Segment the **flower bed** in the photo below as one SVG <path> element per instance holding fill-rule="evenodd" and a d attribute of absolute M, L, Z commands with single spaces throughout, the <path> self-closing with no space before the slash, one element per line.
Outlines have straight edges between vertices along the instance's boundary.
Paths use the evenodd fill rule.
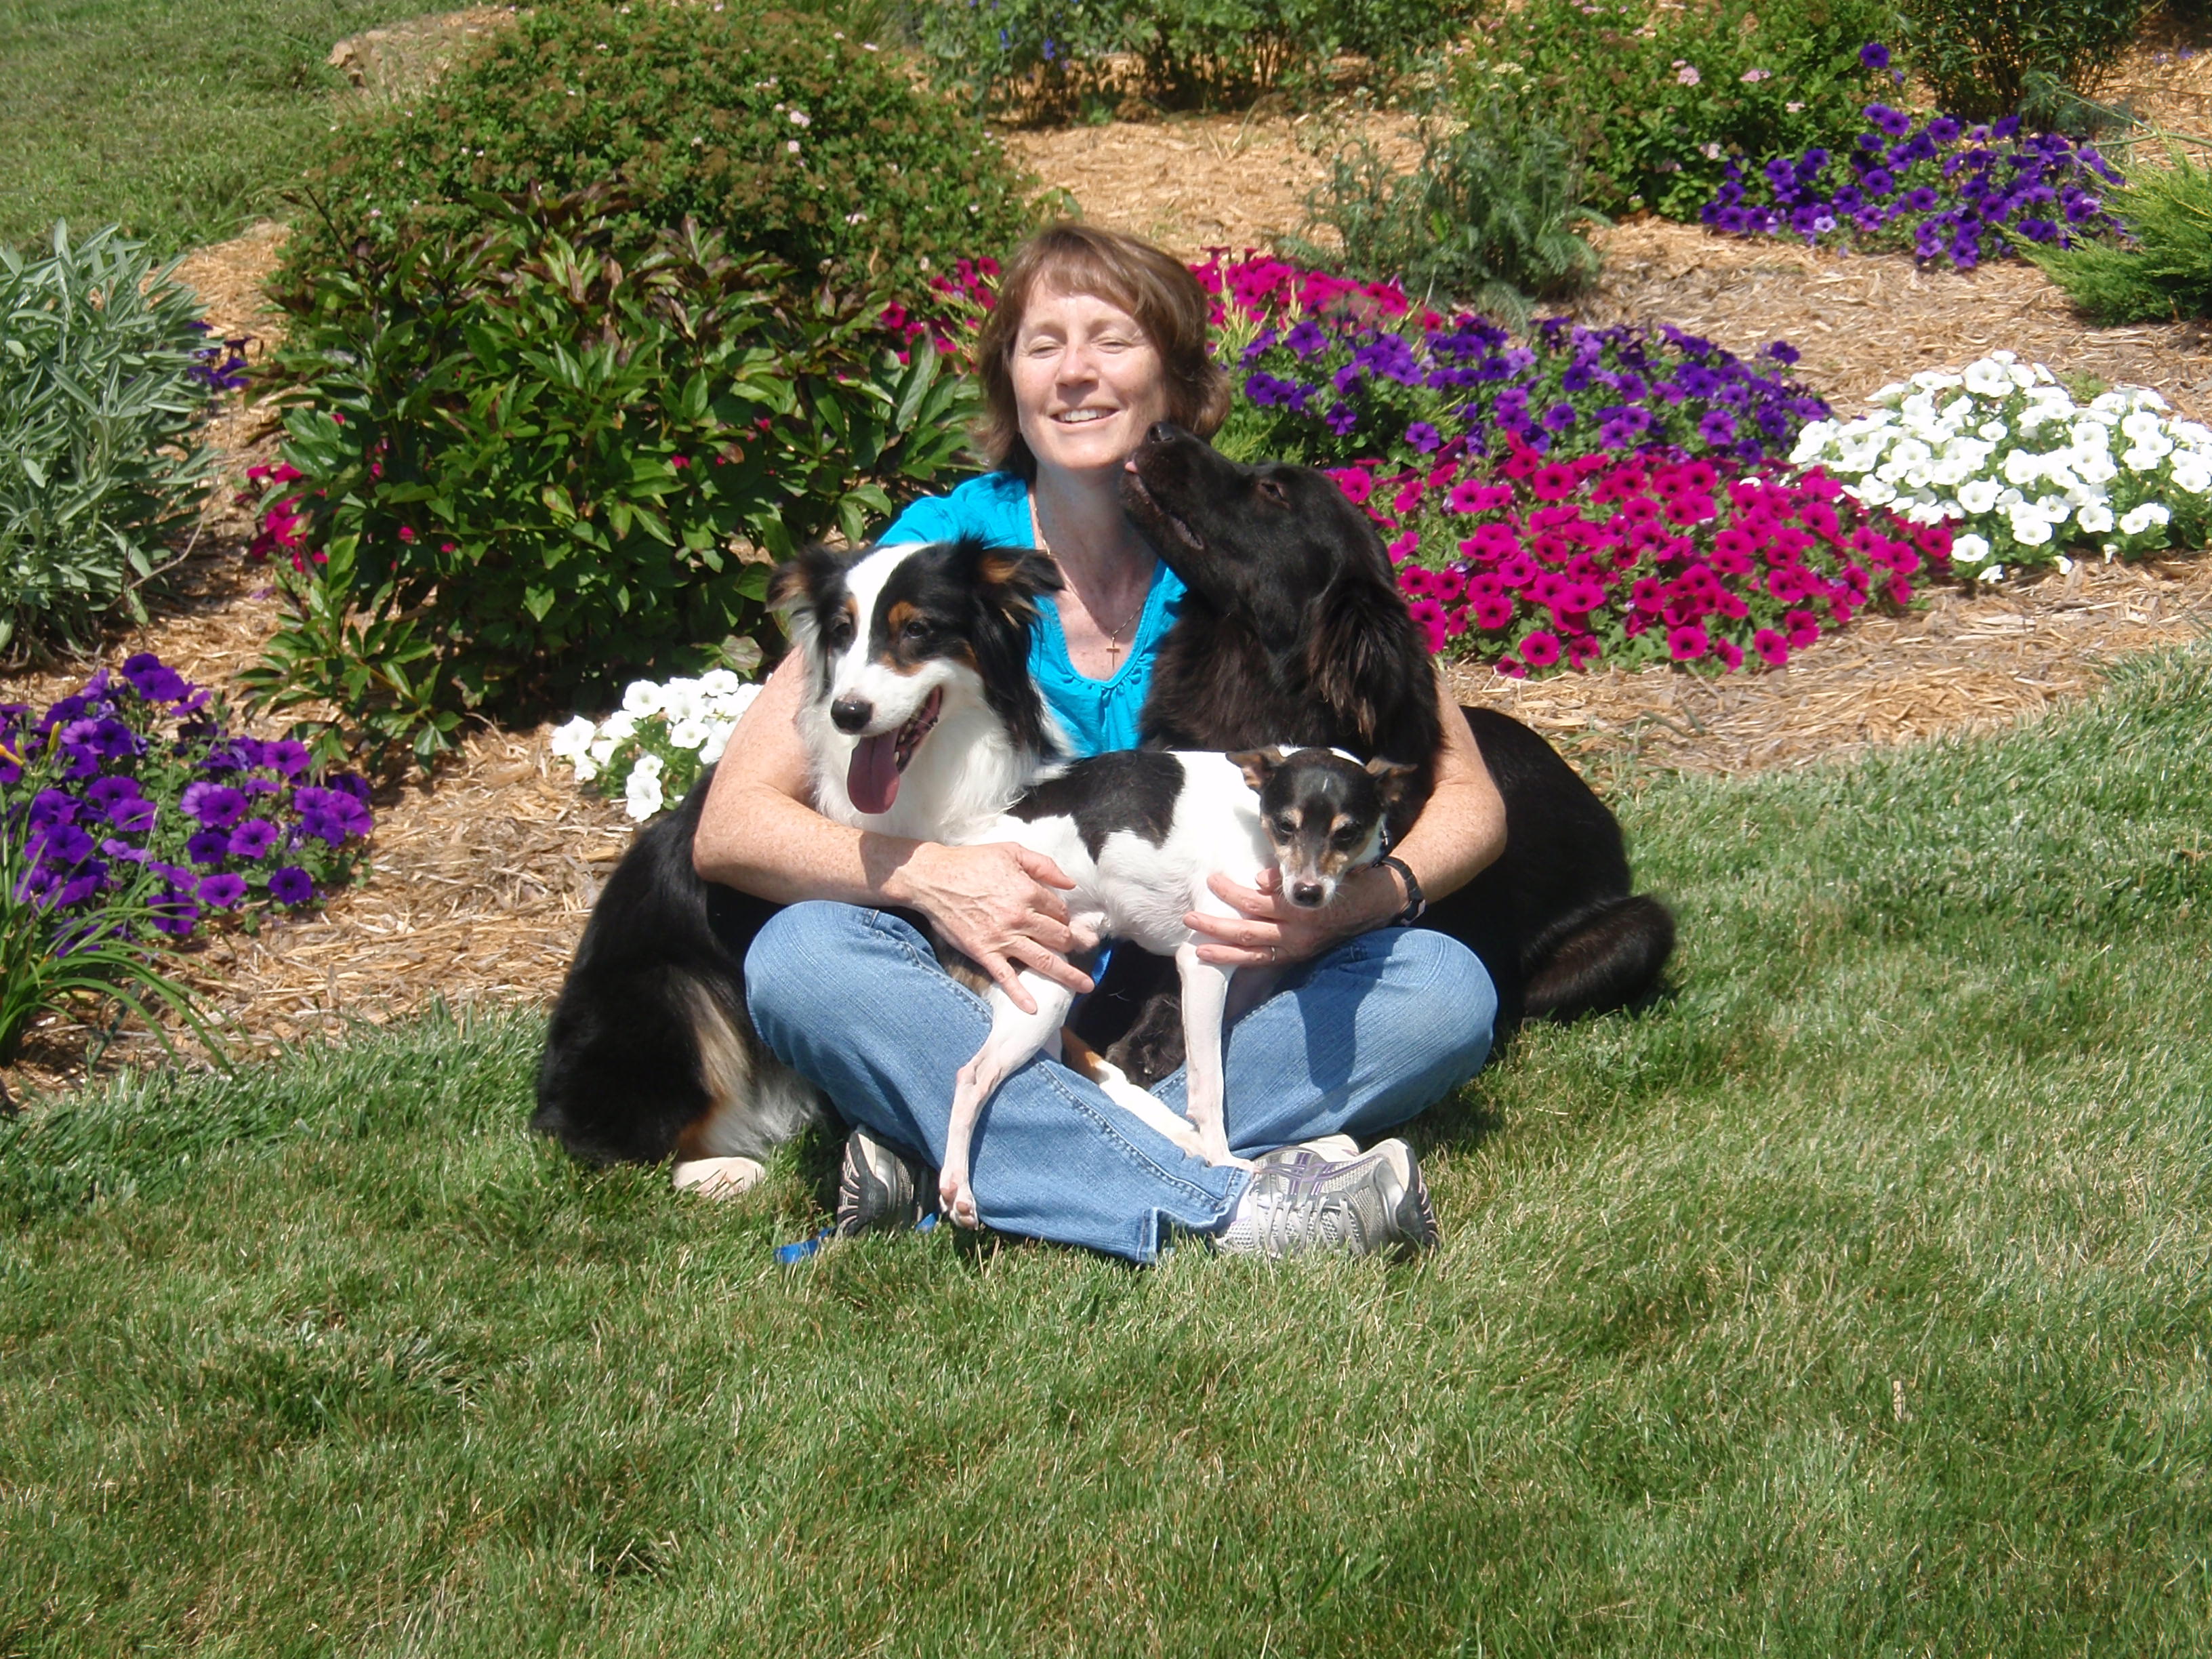
<path fill-rule="evenodd" d="M 1789 448 L 1805 422 L 1827 416 L 1827 404 L 1787 375 L 1796 351 L 1778 341 L 1751 362 L 1673 327 L 1589 329 L 1559 317 L 1540 322 L 1520 342 L 1483 317 L 1415 309 L 1395 284 L 1359 284 L 1270 259 L 1198 270 L 1218 300 L 1219 352 L 1241 393 L 1221 443 L 1236 453 L 1323 465 L 1371 458 L 1411 465 L 1437 456 L 1456 441 L 1467 453 L 1501 456 L 1514 446 L 1560 457 L 1626 451 L 1654 444 L 1752 465 Z"/>
<path fill-rule="evenodd" d="M 2118 387 L 2081 403 L 2043 365 L 2025 365 L 2002 350 L 1955 374 L 1926 371 L 1875 394 L 1875 412 L 1853 422 L 1819 422 L 1805 428 L 1792 460 L 1832 471 L 1860 502 L 1893 508 L 1917 523 L 1954 525 L 1953 557 L 1962 574 L 1995 580 L 2006 568 L 2051 563 L 2083 544 L 2109 557 L 2132 557 L 2173 546 L 2202 546 L 2212 523 L 2212 428 L 2164 416 L 2165 399 L 2145 387 Z"/>
<path fill-rule="evenodd" d="M 625 689 L 623 707 L 602 722 L 580 715 L 556 731 L 548 744 L 551 753 L 570 763 L 580 783 L 598 782 L 605 795 L 623 800 L 631 818 L 643 822 L 686 794 L 706 768 L 719 761 L 735 724 L 761 689 L 727 670 L 714 670 L 697 678 L 634 682 Z"/>
<path fill-rule="evenodd" d="M 2120 176 L 2093 146 L 2053 133 L 2021 136 L 2018 117 L 1968 127 L 1942 114 L 1917 122 L 1905 111 L 1877 103 L 1866 107 L 1869 128 L 1841 155 L 1821 148 L 1768 160 L 1756 174 L 1747 173 L 1744 158 L 1730 161 L 1725 181 L 1698 216 L 1711 228 L 1727 234 L 1797 236 L 1809 242 L 1848 241 L 1875 248 L 1908 249 L 1923 259 L 1947 258 L 1962 270 L 2011 252 L 2014 235 L 2056 247 L 2113 237 L 2121 228 L 2103 207 L 2102 186 L 2119 185 Z"/>
<path fill-rule="evenodd" d="M 101 669 L 79 690 L 35 716 L 25 704 L 0 705 L 0 808 L 23 863 L 9 897 L 59 921 L 96 918 L 112 896 L 150 875 L 150 928 L 179 943 L 215 915 L 234 915 L 251 925 L 258 913 L 304 908 L 350 875 L 372 824 L 366 781 L 350 773 L 318 780 L 302 744 L 231 732 L 211 708 L 210 696 L 149 654 L 129 658 L 118 673 Z"/>
<path fill-rule="evenodd" d="M 1347 468 L 1335 476 L 1387 536 L 1409 606 L 1435 652 L 1456 643 L 1513 677 L 1611 662 L 1631 667 L 1663 661 L 1730 673 L 1749 660 L 1776 667 L 1873 603 L 1900 607 L 1911 600 L 1918 573 L 1944 568 L 1950 534 L 1941 522 L 1911 531 L 1844 500 L 1842 487 L 1818 470 L 1794 477 L 1774 467 L 1741 477 L 1709 460 L 1651 453 L 1553 459 L 1519 446 L 1496 469 L 1452 463 L 1384 477 Z"/>

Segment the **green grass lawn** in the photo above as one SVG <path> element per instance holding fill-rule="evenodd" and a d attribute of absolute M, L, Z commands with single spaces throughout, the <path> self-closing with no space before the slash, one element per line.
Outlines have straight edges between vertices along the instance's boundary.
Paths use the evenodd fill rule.
<path fill-rule="evenodd" d="M 233 234 L 250 218 L 279 210 L 278 193 L 296 179 L 334 118 L 334 97 L 344 82 L 325 62 L 334 43 L 355 32 L 451 7 L 417 0 L 0 0 L 0 245 L 43 243 L 58 217 L 82 234 L 113 222 L 167 253 Z"/>
<path fill-rule="evenodd" d="M 1790 777 L 1644 780 L 1622 800 L 1647 880 L 1680 908 L 1679 995 L 1641 1014 L 1536 1031 L 1422 1128 L 1446 1244 L 1425 1263 L 1250 1267 L 1188 1249 L 1156 1272 L 939 1233 L 863 1242 L 784 1271 L 770 1249 L 817 1224 L 818 1191 L 798 1160 L 732 1207 L 680 1201 L 659 1172 L 584 1172 L 523 1132 L 537 1021 L 424 1022 L 243 1075 L 140 1079 L 29 1113 L 0 1139 L 0 1653 L 1411 1655 L 1670 1653 L 2198 1654 L 2212 1644 L 2212 649 L 2131 668 L 2105 698 L 2038 727 Z"/>

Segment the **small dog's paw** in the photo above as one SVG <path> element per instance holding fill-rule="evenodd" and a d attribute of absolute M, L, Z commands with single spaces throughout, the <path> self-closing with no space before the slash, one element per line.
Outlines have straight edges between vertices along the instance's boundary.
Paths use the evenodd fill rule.
<path fill-rule="evenodd" d="M 765 1176 L 764 1165 L 751 1158 L 732 1156 L 681 1161 L 675 1164 L 672 1173 L 673 1188 L 709 1199 L 722 1200 L 743 1195 Z"/>
<path fill-rule="evenodd" d="M 966 1229 L 979 1230 L 982 1225 L 972 1187 L 964 1180 L 944 1182 L 940 1188 L 940 1200 L 944 1212 L 956 1224 Z"/>

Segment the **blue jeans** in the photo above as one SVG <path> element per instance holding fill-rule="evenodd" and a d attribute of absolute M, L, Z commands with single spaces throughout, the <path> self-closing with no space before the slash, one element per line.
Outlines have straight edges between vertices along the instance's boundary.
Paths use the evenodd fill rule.
<path fill-rule="evenodd" d="M 1497 995 L 1480 960 L 1459 942 L 1431 931 L 1395 928 L 1369 933 L 1285 974 L 1273 994 L 1232 1024 L 1225 1040 L 1226 1127 L 1232 1149 L 1244 1157 L 1339 1131 L 1365 1142 L 1402 1122 L 1478 1071 L 1489 1052 Z M 759 933 L 746 958 L 747 1002 L 761 1037 L 786 1063 L 823 1090 L 844 1117 L 936 1164 L 942 1159 L 956 1072 L 981 1048 L 991 1024 L 985 1000 L 945 975 L 921 933 L 890 913 L 817 900 L 786 907 Z M 1088 1248 L 1145 1263 L 1157 1255 L 1163 1222 L 1200 1234 L 1224 1224 L 1249 1176 L 1193 1158 L 1110 1100 L 1087 1079 L 1041 1056 L 1008 1077 L 977 1120 L 971 1176 L 982 1218 L 991 1228 Z M 1183 1111 L 1183 1073 L 1176 1072 L 1152 1091 L 1177 1113 Z"/>

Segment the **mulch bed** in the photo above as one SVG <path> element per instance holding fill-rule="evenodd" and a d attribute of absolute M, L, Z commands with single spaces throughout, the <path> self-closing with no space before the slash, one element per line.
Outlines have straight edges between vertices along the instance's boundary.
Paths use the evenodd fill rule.
<path fill-rule="evenodd" d="M 1714 772 L 1802 766 L 1867 749 L 2016 721 L 2094 690 L 2117 656 L 2202 636 L 2212 622 L 2212 561 L 2077 568 L 2071 574 L 1975 593 L 1944 592 L 1906 618 L 1868 617 L 1774 673 L 1714 681 L 1663 668 L 1516 682 L 1464 664 L 1452 671 L 1455 690 L 1527 720 L 1601 778 L 1650 768 Z M 626 845 L 631 826 L 618 807 L 575 787 L 538 730 L 475 732 L 435 778 L 380 797 L 366 881 L 333 897 L 320 916 L 219 937 L 179 960 L 237 1053 L 255 1054 L 445 1002 L 544 1002 L 557 987 L 599 884 Z M 1577 313 L 1592 322 L 1662 318 L 1742 352 L 1786 337 L 1806 353 L 1798 372 L 1846 412 L 1902 375 L 2007 346 L 2057 370 L 2154 386 L 2186 413 L 2212 413 L 2212 343 L 2191 325 L 2111 330 L 2086 328 L 2038 271 L 2003 265 L 1966 274 L 1917 267 L 1905 257 L 1812 253 L 1780 242 L 1712 238 L 1696 228 L 1642 221 L 1601 231 L 1607 272 Z M 1303 200 L 1323 173 L 1314 126 L 1347 117 L 1251 114 L 1009 133 L 1008 145 L 1048 183 L 1070 190 L 1093 219 L 1147 234 L 1180 252 L 1259 246 L 1303 224 Z M 151 623 L 116 634 L 102 659 L 151 649 L 201 683 L 222 687 L 258 653 L 276 615 L 264 574 L 244 558 L 248 516 L 226 490 L 211 504 L 193 555 Z M 279 322 L 259 296 L 283 231 L 264 224 L 234 241 L 192 253 L 182 270 L 223 333 L 251 333 L 264 351 Z M 123 1058 L 159 1060 L 143 1032 L 89 1046 L 84 1028 L 57 1018 L 35 1033 L 21 1065 L 0 1075 L 11 1091 L 67 1088 Z M 2178 126 L 2212 120 L 2212 55 L 2184 62 L 2148 46 L 2124 66 L 2118 81 L 2139 105 Z M 234 483 L 273 443 L 267 422 L 242 409 L 219 416 L 213 434 Z M 0 700 L 51 700 L 82 678 L 80 672 L 0 675 Z M 1377 143 L 1406 153 L 1411 124 L 1389 112 L 1360 118 Z M 388 64 L 435 62 L 434 31 L 391 42 Z M 459 31 L 495 26 L 500 8 L 459 15 Z"/>

